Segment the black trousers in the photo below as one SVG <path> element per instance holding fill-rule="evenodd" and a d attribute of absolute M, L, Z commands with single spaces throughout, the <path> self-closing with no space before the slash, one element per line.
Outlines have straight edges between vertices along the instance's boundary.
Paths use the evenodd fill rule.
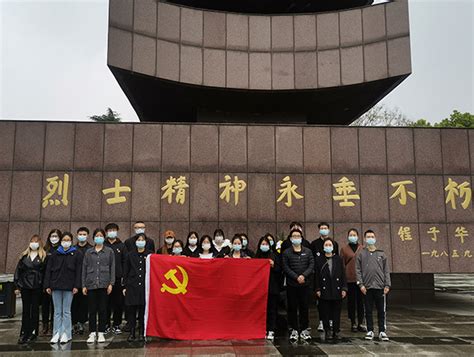
<path fill-rule="evenodd" d="M 88 318 L 88 301 L 87 296 L 83 295 L 82 291 L 80 290 L 79 292 L 74 295 L 72 303 L 72 324 L 74 325 L 78 323 L 79 323 L 83 324 L 87 322 Z"/>
<path fill-rule="evenodd" d="M 383 289 L 367 289 L 367 293 L 364 298 L 365 312 L 366 313 L 367 331 L 374 331 L 373 320 L 373 309 L 374 303 L 377 310 L 378 326 L 379 332 L 385 332 L 386 328 L 386 319 L 385 315 L 386 309 L 386 298 L 383 292 Z"/>
<path fill-rule="evenodd" d="M 363 295 L 356 283 L 348 283 L 348 292 L 347 296 L 348 312 L 348 316 L 354 326 L 356 322 L 356 310 L 357 312 L 357 324 L 362 326 L 364 317 L 364 308 Z"/>
<path fill-rule="evenodd" d="M 42 323 L 44 325 L 50 322 L 53 323 L 54 319 L 54 309 L 52 301 L 52 296 L 43 291 L 42 293 L 41 302 Z M 52 330 L 52 326 L 50 326 L 51 331 Z"/>
<path fill-rule="evenodd" d="M 269 331 L 275 331 L 276 329 L 277 320 L 278 306 L 279 295 L 277 294 L 270 294 L 269 292 L 268 296 L 267 305 L 267 326 L 266 330 Z"/>
<path fill-rule="evenodd" d="M 39 327 L 39 306 L 41 301 L 42 295 L 42 289 L 21 289 L 22 307 L 22 319 L 21 330 L 20 335 L 24 335 L 25 337 L 29 337 L 34 334 L 37 336 Z"/>
<path fill-rule="evenodd" d="M 288 324 L 290 328 L 300 331 L 307 329 L 309 325 L 309 306 L 310 290 L 309 286 L 301 286 L 297 287 L 287 286 L 287 302 Z"/>
<path fill-rule="evenodd" d="M 90 290 L 88 290 L 87 300 L 88 302 L 89 322 L 89 329 L 91 333 L 97 332 L 97 316 L 99 321 L 98 328 L 98 332 L 105 332 L 106 325 L 107 319 L 107 309 L 108 297 L 106 288 Z"/>
<path fill-rule="evenodd" d="M 141 335 L 144 335 L 144 321 L 145 305 L 130 305 L 126 307 L 126 309 L 128 314 L 127 317 L 131 332 L 135 330 L 136 329 L 136 325 L 137 315 L 138 313 L 138 327 Z"/>
<path fill-rule="evenodd" d="M 319 299 L 319 307 L 322 318 L 324 330 L 329 332 L 330 328 L 330 320 L 334 321 L 333 322 L 333 332 L 340 332 L 340 320 L 342 301 L 341 299 L 337 300 L 331 300 Z"/>
<path fill-rule="evenodd" d="M 109 299 L 107 309 L 107 318 L 109 326 L 112 319 L 113 326 L 117 326 L 121 325 L 123 316 L 124 307 L 124 303 L 123 288 L 120 283 L 120 281 L 116 281 L 113 287 L 111 294 L 109 295 Z"/>

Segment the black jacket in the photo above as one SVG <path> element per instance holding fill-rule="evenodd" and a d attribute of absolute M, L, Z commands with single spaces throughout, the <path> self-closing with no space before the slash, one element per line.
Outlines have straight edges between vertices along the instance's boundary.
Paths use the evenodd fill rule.
<path fill-rule="evenodd" d="M 136 247 L 135 243 L 138 235 L 135 235 L 131 237 L 127 239 L 126 239 L 124 243 L 127 250 L 128 251 L 132 251 L 136 249 Z M 146 240 L 145 250 L 150 250 L 148 251 L 154 252 L 155 250 L 155 245 L 154 240 L 145 236 Z"/>
<path fill-rule="evenodd" d="M 33 261 L 32 261 L 28 255 L 23 255 L 20 259 L 17 265 L 14 276 L 14 283 L 17 288 L 26 289 L 43 289 L 43 282 L 46 265 L 46 261 L 41 261 L 40 257 L 37 255 Z"/>
<path fill-rule="evenodd" d="M 322 238 L 320 237 L 311 242 L 310 247 L 312 251 L 315 258 L 320 256 L 324 256 L 324 251 L 323 247 L 324 239 L 320 239 Z M 335 255 L 339 255 L 339 250 L 338 243 L 334 240 L 332 240 L 333 244 L 333 252 Z"/>
<path fill-rule="evenodd" d="M 293 248 L 287 249 L 283 252 L 282 257 L 282 264 L 283 270 L 287 278 L 287 285 L 294 287 L 306 286 L 310 285 L 310 281 L 313 277 L 314 267 L 314 258 L 310 249 L 305 247 L 301 247 L 301 252 L 295 252 Z M 303 275 L 305 278 L 305 283 L 300 285 L 297 281 L 298 275 Z"/>
<path fill-rule="evenodd" d="M 342 258 L 338 255 L 334 255 L 328 259 L 325 255 L 315 258 L 315 277 L 314 282 L 315 292 L 320 291 L 321 293 L 320 299 L 327 300 L 338 300 L 342 299 L 341 293 L 343 290 L 347 292 L 347 284 L 345 274 L 345 270 Z M 328 263 L 329 259 L 332 260 L 332 273 L 330 272 Z"/>
<path fill-rule="evenodd" d="M 146 249 L 140 254 L 137 249 L 128 252 L 124 266 L 124 288 L 126 289 L 125 300 L 125 304 L 129 306 L 132 305 L 145 305 L 145 286 L 146 264 L 146 257 L 154 252 Z"/>
<path fill-rule="evenodd" d="M 282 242 L 280 250 L 281 254 L 287 249 L 292 247 L 292 245 L 291 240 L 287 238 Z M 306 240 L 303 236 L 302 241 L 301 245 L 304 247 L 309 248 L 310 248 L 310 244 L 308 240 Z"/>
<path fill-rule="evenodd" d="M 82 255 L 77 249 L 70 248 L 64 255 L 58 251 L 55 251 L 48 260 L 43 284 L 45 289 L 50 288 L 53 290 L 71 290 L 74 288 L 81 289 Z"/>
<path fill-rule="evenodd" d="M 83 257 L 84 257 L 87 250 L 94 247 L 89 243 L 87 241 L 86 244 L 83 246 L 81 246 L 78 244 L 75 245 L 76 249 L 81 252 L 82 256 Z"/>
<path fill-rule="evenodd" d="M 158 249 L 156 252 L 156 254 L 165 254 L 165 251 L 167 255 L 172 255 L 172 246 L 171 248 L 167 248 L 166 244 L 165 244 L 159 248 Z"/>
<path fill-rule="evenodd" d="M 194 252 L 188 247 L 190 246 L 185 246 L 187 247 L 184 247 L 182 254 L 188 257 L 192 257 L 199 258 L 199 253 L 202 251 L 199 249 L 200 248 L 196 246 L 196 250 L 195 248 Z"/>
<path fill-rule="evenodd" d="M 215 258 L 222 258 L 229 255 L 231 251 L 230 247 L 228 246 L 222 247 L 220 251 L 217 250 L 213 244 L 212 248 L 213 253 Z"/>
<path fill-rule="evenodd" d="M 247 247 L 248 248 L 243 248 L 242 251 L 245 252 L 246 255 L 252 258 L 256 257 L 255 256 L 255 252 L 254 252 L 250 249 Z"/>
<path fill-rule="evenodd" d="M 122 280 L 123 274 L 123 266 L 125 262 L 126 256 L 126 248 L 124 243 L 118 238 L 116 238 L 114 242 L 110 243 L 108 239 L 105 239 L 104 245 L 112 249 L 114 253 L 115 257 L 115 278 L 116 282 Z"/>
<path fill-rule="evenodd" d="M 268 294 L 277 295 L 280 293 L 280 289 L 282 273 L 281 256 L 270 250 L 269 252 L 265 253 L 261 252 L 257 252 L 255 256 L 256 259 L 270 259 L 274 261 L 274 264 L 273 268 L 270 268 L 269 286 L 268 290 Z"/>

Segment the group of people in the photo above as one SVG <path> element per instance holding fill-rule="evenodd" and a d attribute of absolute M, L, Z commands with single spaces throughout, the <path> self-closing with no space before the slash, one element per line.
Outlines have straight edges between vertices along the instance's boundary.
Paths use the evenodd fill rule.
<path fill-rule="evenodd" d="M 34 342 L 39 334 L 39 309 L 41 305 L 43 334 L 52 333 L 51 344 L 70 342 L 74 333 L 84 334 L 86 322 L 90 332 L 86 343 L 103 343 L 107 332 L 121 334 L 124 311 L 126 318 L 125 330 L 129 331 L 128 341 L 144 341 L 145 287 L 146 257 L 153 253 L 204 259 L 223 258 L 268 259 L 270 267 L 267 314 L 267 339 L 273 340 L 275 335 L 280 292 L 286 288 L 289 335 L 291 341 L 311 339 L 309 324 L 309 308 L 312 298 L 316 298 L 319 314 L 319 331 L 324 331 L 326 339 L 339 339 L 342 300 L 347 296 L 349 316 L 353 332 L 366 331 L 366 339 L 374 339 L 372 311 L 374 303 L 378 313 L 379 340 L 388 340 L 385 330 L 385 297 L 390 288 L 390 276 L 385 253 L 376 247 L 375 233 L 369 230 L 364 233 L 365 246 L 356 229 L 348 231 L 347 242 L 339 251 L 337 242 L 330 238 L 329 223 L 319 223 L 319 237 L 310 243 L 303 236 L 303 226 L 297 222 L 291 222 L 289 237 L 278 242 L 270 232 L 259 239 L 255 251 L 250 249 L 248 236 L 244 233 L 237 233 L 229 241 L 221 229 L 216 229 L 212 237 L 208 235 L 199 236 L 197 232 L 190 232 L 185 241 L 178 239 L 172 230 L 164 232 L 164 244 L 156 250 L 154 240 L 145 234 L 146 224 L 140 220 L 133 225 L 135 234 L 123 242 L 119 237 L 119 226 L 113 222 L 94 230 L 91 239 L 88 227 L 80 227 L 75 234 L 54 229 L 50 232 L 44 245 L 40 236 L 32 236 L 27 247 L 21 254 L 14 276 L 17 294 L 21 294 L 23 309 L 19 344 Z M 367 329 L 362 326 L 365 316 Z"/>

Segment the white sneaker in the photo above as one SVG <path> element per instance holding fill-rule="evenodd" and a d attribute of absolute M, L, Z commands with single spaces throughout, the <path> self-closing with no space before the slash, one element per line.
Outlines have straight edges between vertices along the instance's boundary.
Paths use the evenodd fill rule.
<path fill-rule="evenodd" d="M 63 333 L 60 340 L 60 343 L 64 344 L 68 342 L 69 340 L 66 334 L 67 333 Z"/>
<path fill-rule="evenodd" d="M 98 343 L 102 343 L 106 342 L 106 340 L 103 332 L 99 332 L 98 335 L 97 343 L 98 341 Z"/>
<path fill-rule="evenodd" d="M 289 336 L 290 341 L 297 341 L 299 336 L 298 335 L 298 331 L 293 329 L 291 332 L 290 337 Z"/>
<path fill-rule="evenodd" d="M 94 332 L 90 333 L 88 338 L 86 342 L 89 344 L 91 344 L 95 343 L 96 339 L 96 334 L 97 333 Z"/>
<path fill-rule="evenodd" d="M 372 331 L 368 331 L 365 337 L 365 340 L 373 340 L 374 336 L 374 332 Z"/>
<path fill-rule="evenodd" d="M 59 333 L 57 333 L 51 338 L 50 343 L 53 344 L 57 344 L 59 341 L 60 337 Z"/>
<path fill-rule="evenodd" d="M 380 332 L 379 335 L 379 340 L 384 341 L 389 341 L 389 339 L 386 333 L 384 332 Z"/>
<path fill-rule="evenodd" d="M 274 332 L 272 331 L 268 331 L 268 333 L 266 337 L 267 340 L 273 341 L 274 339 Z"/>
<path fill-rule="evenodd" d="M 319 323 L 317 330 L 320 332 L 324 332 L 323 322 L 320 320 Z"/>
<path fill-rule="evenodd" d="M 308 329 L 304 329 L 306 330 L 301 331 L 300 335 L 300 339 L 305 340 L 303 341 L 311 340 L 312 337 L 311 336 L 310 331 L 309 333 Z"/>

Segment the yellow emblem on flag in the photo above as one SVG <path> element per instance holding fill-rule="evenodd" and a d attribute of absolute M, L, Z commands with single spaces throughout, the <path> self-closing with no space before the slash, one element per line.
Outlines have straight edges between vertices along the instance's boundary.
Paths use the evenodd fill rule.
<path fill-rule="evenodd" d="M 163 283 L 161 288 L 161 292 L 167 292 L 176 295 L 181 293 L 183 295 L 187 293 L 186 289 L 188 282 L 188 275 L 184 268 L 178 265 L 176 266 L 180 271 L 184 280 L 182 281 L 179 280 L 176 275 L 177 271 L 176 269 L 171 269 L 164 275 L 167 280 L 171 280 L 174 284 L 176 288 L 172 288 Z"/>

